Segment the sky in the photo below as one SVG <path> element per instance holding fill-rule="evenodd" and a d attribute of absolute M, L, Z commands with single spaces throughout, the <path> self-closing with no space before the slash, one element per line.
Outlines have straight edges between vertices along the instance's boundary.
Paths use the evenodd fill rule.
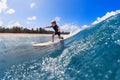
<path fill-rule="evenodd" d="M 44 27 L 50 25 L 51 21 L 54 20 L 58 21 L 58 24 L 61 26 L 69 24 L 69 26 L 72 25 L 76 25 L 80 27 L 84 25 L 91 25 L 91 23 L 95 21 L 98 17 L 102 17 L 103 16 L 108 12 L 119 10 L 120 10 L 120 0 L 100 0 L 0 0 L 0 27 L 1 25 L 7 27 L 8 27 L 16 25 L 25 27 L 29 28 Z"/>

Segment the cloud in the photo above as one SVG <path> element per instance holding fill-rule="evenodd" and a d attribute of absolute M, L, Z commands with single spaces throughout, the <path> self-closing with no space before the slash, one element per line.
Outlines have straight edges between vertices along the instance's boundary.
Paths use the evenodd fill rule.
<path fill-rule="evenodd" d="M 30 21 L 26 21 L 27 24 L 31 24 L 31 22 Z"/>
<path fill-rule="evenodd" d="M 0 0 L 0 13 L 12 14 L 15 13 L 15 10 L 14 9 L 8 9 L 7 0 Z M 8 10 L 7 9 L 8 9 Z"/>
<path fill-rule="evenodd" d="M 36 4 L 35 3 L 31 3 L 30 6 L 30 8 L 34 8 Z"/>
<path fill-rule="evenodd" d="M 11 28 L 14 27 L 21 27 L 21 24 L 19 22 L 15 22 L 15 23 L 8 25 L 7 27 Z"/>
<path fill-rule="evenodd" d="M 33 17 L 28 17 L 27 20 L 32 21 L 36 20 L 38 18 L 35 16 L 31 16 Z"/>
<path fill-rule="evenodd" d="M 66 24 L 60 27 L 61 31 L 73 33 L 79 32 L 81 30 L 78 26 L 69 24 Z"/>
<path fill-rule="evenodd" d="M 7 0 L 1 0 L 0 3 L 0 13 L 4 12 L 8 7 L 7 4 Z"/>
<path fill-rule="evenodd" d="M 15 13 L 15 10 L 14 9 L 10 9 L 6 11 L 6 14 L 11 14 Z"/>
<path fill-rule="evenodd" d="M 27 24 L 31 24 L 33 20 L 34 21 L 38 18 L 35 16 L 31 16 L 33 17 L 28 17 L 26 22 Z"/>
<path fill-rule="evenodd" d="M 104 20 L 110 17 L 120 13 L 120 10 L 117 10 L 114 12 L 115 11 L 107 12 L 106 15 L 100 18 L 101 17 L 96 18 L 98 19 L 92 23 L 93 25 L 99 23 Z"/>
<path fill-rule="evenodd" d="M 90 27 L 87 25 L 83 25 L 81 28 L 82 30 Z"/>
<path fill-rule="evenodd" d="M 0 26 L 3 26 L 3 21 L 0 21 Z"/>
<path fill-rule="evenodd" d="M 59 22 L 60 21 L 60 17 L 56 17 L 51 21 L 54 21 Z"/>
<path fill-rule="evenodd" d="M 80 27 L 76 25 L 70 24 L 66 24 L 60 27 L 61 31 L 67 32 L 71 32 L 70 33 L 71 36 L 76 34 L 82 30 L 87 29 L 85 28 L 89 28 L 89 26 L 88 25 L 84 25 Z"/>

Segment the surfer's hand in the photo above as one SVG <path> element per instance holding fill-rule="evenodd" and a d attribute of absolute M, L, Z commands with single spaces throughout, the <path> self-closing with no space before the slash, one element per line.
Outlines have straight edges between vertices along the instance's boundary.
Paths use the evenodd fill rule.
<path fill-rule="evenodd" d="M 48 27 L 43 27 L 46 28 L 50 28 L 50 26 L 46 26 Z"/>

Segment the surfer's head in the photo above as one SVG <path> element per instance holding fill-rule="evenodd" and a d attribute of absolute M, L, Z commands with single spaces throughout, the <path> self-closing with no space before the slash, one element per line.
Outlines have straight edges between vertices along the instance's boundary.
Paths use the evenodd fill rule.
<path fill-rule="evenodd" d="M 53 21 L 51 22 L 52 26 L 56 26 L 57 25 L 56 21 Z"/>

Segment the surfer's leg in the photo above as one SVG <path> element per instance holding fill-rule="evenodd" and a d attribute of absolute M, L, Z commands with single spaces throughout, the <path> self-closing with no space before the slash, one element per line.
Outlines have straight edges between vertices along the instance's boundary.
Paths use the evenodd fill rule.
<path fill-rule="evenodd" d="M 58 38 L 61 39 L 61 37 L 62 36 L 58 35 Z"/>
<path fill-rule="evenodd" d="M 61 37 L 61 33 L 59 31 L 58 33 L 58 37 L 59 39 L 63 39 L 63 37 Z"/>
<path fill-rule="evenodd" d="M 54 32 L 52 35 L 52 42 L 54 42 L 54 38 L 55 34 Z"/>
<path fill-rule="evenodd" d="M 60 39 L 62 39 L 64 38 L 58 35 L 59 40 Z"/>
<path fill-rule="evenodd" d="M 58 38 L 61 39 L 60 32 L 57 32 Z"/>

